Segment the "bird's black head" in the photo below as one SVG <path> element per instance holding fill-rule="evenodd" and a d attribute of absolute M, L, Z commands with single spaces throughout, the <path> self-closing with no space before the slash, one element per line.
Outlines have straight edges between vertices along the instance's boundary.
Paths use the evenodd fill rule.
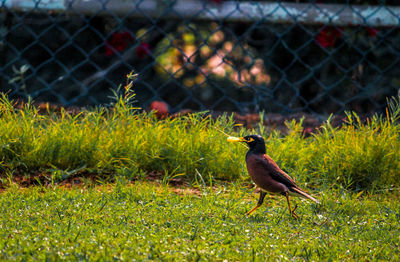
<path fill-rule="evenodd" d="M 243 142 L 247 144 L 251 152 L 259 154 L 265 154 L 266 152 L 265 142 L 263 138 L 261 136 L 257 135 L 248 135 L 250 136 L 240 137 L 241 138 L 233 137 L 228 137 L 227 141 L 228 140 L 230 142 Z"/>

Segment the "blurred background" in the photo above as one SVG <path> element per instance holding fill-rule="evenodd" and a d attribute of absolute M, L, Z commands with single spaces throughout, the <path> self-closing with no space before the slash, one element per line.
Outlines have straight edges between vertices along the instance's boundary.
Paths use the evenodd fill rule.
<path fill-rule="evenodd" d="M 146 108 L 154 101 L 162 101 L 168 104 L 170 112 L 177 112 L 184 109 L 224 111 L 244 113 L 256 113 L 262 111 L 281 114 L 306 113 L 325 116 L 351 110 L 361 113 L 381 112 L 386 104 L 386 98 L 397 94 L 400 87 L 400 33 L 400 1 L 347 1 L 343 0 L 311 1 L 261 1 L 187 0 L 41 0 L 2 0 L 0 12 L 0 90 L 15 99 L 33 99 L 38 102 L 48 102 L 64 106 L 83 106 L 106 105 L 110 103 L 111 90 L 126 82 L 125 76 L 132 70 L 139 74 L 134 86 L 138 106 Z"/>

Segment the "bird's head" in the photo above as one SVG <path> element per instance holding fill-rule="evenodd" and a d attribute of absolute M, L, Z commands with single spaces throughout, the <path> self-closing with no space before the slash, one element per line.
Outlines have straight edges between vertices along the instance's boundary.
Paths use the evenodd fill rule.
<path fill-rule="evenodd" d="M 264 140 L 261 136 L 257 135 L 248 135 L 250 136 L 240 137 L 229 137 L 228 136 L 227 141 L 232 142 L 243 142 L 247 144 L 251 152 L 258 153 L 265 154 L 266 152 L 265 142 Z"/>

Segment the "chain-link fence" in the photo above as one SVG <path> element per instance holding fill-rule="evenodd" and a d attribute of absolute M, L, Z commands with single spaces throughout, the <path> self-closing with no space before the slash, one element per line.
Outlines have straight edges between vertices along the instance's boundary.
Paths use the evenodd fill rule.
<path fill-rule="evenodd" d="M 378 4 L 373 1 L 331 1 L 327 3 L 296 1 L 275 2 L 269 1 L 179 0 L 111 0 L 1 0 L 0 18 L 0 65 L 1 91 L 15 98 L 32 98 L 37 101 L 49 101 L 57 104 L 85 106 L 110 103 L 111 90 L 124 81 L 124 76 L 132 70 L 139 74 L 135 87 L 139 105 L 146 108 L 154 99 L 168 102 L 172 112 L 182 109 L 251 112 L 261 111 L 285 113 L 296 112 L 309 112 L 321 115 L 352 110 L 362 113 L 382 110 L 386 97 L 396 95 L 400 86 L 400 36 L 399 32 L 400 16 L 400 3 L 395 1 Z"/>

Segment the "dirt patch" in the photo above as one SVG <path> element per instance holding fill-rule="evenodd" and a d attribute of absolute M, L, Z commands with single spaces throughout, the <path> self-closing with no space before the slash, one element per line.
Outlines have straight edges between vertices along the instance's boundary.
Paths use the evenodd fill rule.
<path fill-rule="evenodd" d="M 0 174 L 3 179 L 0 182 L 0 191 L 2 191 L 9 187 L 10 182 L 17 185 L 22 188 L 25 188 L 35 186 L 41 186 L 50 187 L 54 185 L 61 186 L 66 188 L 79 187 L 84 187 L 102 185 L 106 183 L 115 183 L 115 177 L 110 173 L 102 173 L 104 174 L 93 173 L 86 171 L 81 171 L 61 179 L 55 180 L 50 172 L 42 172 L 37 171 L 28 174 L 26 173 L 20 173 L 16 172 L 8 180 L 5 174 Z M 159 184 L 165 184 L 175 189 L 172 191 L 178 194 L 191 193 L 199 195 L 202 191 L 190 186 L 190 184 L 187 180 L 180 178 L 173 178 L 165 181 L 163 173 L 157 173 L 153 172 L 146 175 L 145 178 L 131 181 L 133 184 L 138 181 L 144 181 Z"/>
<path fill-rule="evenodd" d="M 81 171 L 69 176 L 62 180 L 54 181 L 50 172 L 41 172 L 37 171 L 30 174 L 15 173 L 12 177 L 13 178 L 0 180 L 0 192 L 5 191 L 10 185 L 10 183 L 15 185 L 22 189 L 36 186 L 47 187 L 57 186 L 69 189 L 76 188 L 85 188 L 109 186 L 115 183 L 115 177 L 111 173 L 105 174 L 101 174 L 91 173 L 87 171 Z M 142 182 L 155 184 L 160 186 L 162 185 L 166 185 L 170 191 L 176 194 L 184 196 L 185 195 L 191 195 L 202 196 L 205 190 L 200 187 L 194 186 L 186 179 L 182 178 L 172 178 L 165 182 L 164 175 L 161 173 L 152 172 L 146 175 L 146 177 L 135 180 L 131 180 L 130 183 L 133 187 L 137 183 L 142 183 Z M 243 182 L 243 186 L 250 189 L 253 188 L 255 194 L 259 190 L 251 183 Z M 207 187 L 207 190 L 211 189 L 212 190 L 217 191 L 221 189 L 220 185 L 225 182 L 220 181 L 219 186 Z M 5 174 L 0 174 L 0 177 L 5 177 Z"/>
<path fill-rule="evenodd" d="M 13 172 L 15 173 L 8 180 L 5 174 L 0 174 L 0 176 L 4 179 L 0 181 L 0 189 L 4 190 L 10 182 L 15 184 L 21 187 L 42 186 L 47 186 L 58 185 L 66 187 L 79 186 L 94 184 L 100 184 L 100 181 L 105 182 L 112 182 L 112 176 L 104 174 L 100 174 L 92 173 L 85 171 L 78 172 L 72 175 L 66 177 L 62 179 L 55 179 L 50 172 L 44 172 L 36 171 L 32 173 Z M 3 181 L 7 180 L 7 182 Z"/>

